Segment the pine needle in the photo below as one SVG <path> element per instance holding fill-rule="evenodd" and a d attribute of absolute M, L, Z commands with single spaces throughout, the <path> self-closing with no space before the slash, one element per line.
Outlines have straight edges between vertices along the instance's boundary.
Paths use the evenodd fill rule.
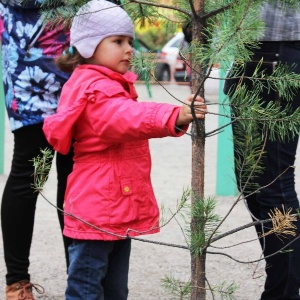
<path fill-rule="evenodd" d="M 273 228 L 263 235 L 264 236 L 271 235 L 269 234 L 274 234 L 279 237 L 282 237 L 287 238 L 285 237 L 289 235 L 293 236 L 296 236 L 296 227 L 297 226 L 292 223 L 297 221 L 295 220 L 297 219 L 296 215 L 292 214 L 292 208 L 289 208 L 286 212 L 284 208 L 283 207 L 282 212 L 279 208 L 275 208 L 269 215 L 272 220 Z"/>

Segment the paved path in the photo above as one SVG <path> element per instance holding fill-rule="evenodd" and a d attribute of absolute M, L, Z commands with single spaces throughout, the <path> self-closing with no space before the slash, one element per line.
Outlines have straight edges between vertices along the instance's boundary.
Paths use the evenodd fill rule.
<path fill-rule="evenodd" d="M 175 298 L 167 294 L 161 286 L 161 280 L 167 273 L 184 280 L 190 277 L 190 257 L 188 251 L 180 249 L 164 247 L 138 241 L 134 241 L 132 250 L 130 276 L 130 293 L 129 300 L 170 300 Z M 44 299 L 63 300 L 66 283 L 65 265 L 62 242 L 55 209 L 40 196 L 37 209 L 34 235 L 31 254 L 31 268 L 32 282 L 40 284 L 46 288 L 46 294 L 36 299 Z M 177 201 L 180 197 L 184 188 L 189 188 L 191 180 L 191 138 L 187 135 L 178 139 L 170 138 L 151 140 L 151 147 L 153 162 L 152 179 L 158 202 L 165 206 L 167 213 L 175 210 Z M 213 282 L 229 279 L 237 281 L 241 288 L 237 299 L 244 300 L 258 299 L 263 283 L 263 277 L 251 281 L 254 265 L 238 265 L 226 258 L 218 256 L 209 256 L 207 270 L 209 279 Z M 206 140 L 205 195 L 214 195 L 216 190 L 216 167 L 217 135 Z M 173 243 L 184 243 L 181 230 L 175 220 L 164 228 L 161 233 L 150 237 L 152 239 Z M 144 85 L 137 85 L 140 100 L 177 103 L 165 90 L 156 85 L 151 87 L 153 98 L 148 97 L 147 90 Z M 5 159 L 4 174 L 0 176 L 0 192 L 1 194 L 8 174 L 12 151 L 12 135 L 7 127 L 5 134 Z M 224 230 L 232 228 L 250 221 L 248 213 L 241 203 L 234 211 L 230 221 L 225 223 Z M 235 257 L 251 260 L 259 255 L 258 241 L 254 244 L 248 244 L 234 251 Z M 55 203 L 56 183 L 54 168 L 46 185 L 44 193 L 51 202 Z M 189 87 L 180 85 L 167 85 L 166 88 L 179 99 L 183 100 L 189 95 Z M 234 201 L 234 197 L 218 197 L 218 211 L 223 216 Z M 208 82 L 206 96 L 208 103 L 216 102 L 218 93 L 216 85 Z M 246 236 L 251 238 L 255 237 L 253 230 L 248 230 L 222 244 L 223 246 L 241 240 Z M 218 123 L 217 116 L 208 114 L 206 121 L 207 131 L 216 128 Z M 5 287 L 4 281 L 5 269 L 3 259 L 0 259 L 0 295 Z M 3 257 L 2 240 L 0 236 L 0 257 Z M 213 106 L 208 109 L 217 112 L 217 107 Z"/>

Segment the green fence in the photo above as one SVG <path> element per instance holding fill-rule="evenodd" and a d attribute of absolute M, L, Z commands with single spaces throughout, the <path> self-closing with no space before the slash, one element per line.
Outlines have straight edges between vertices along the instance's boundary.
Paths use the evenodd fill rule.
<path fill-rule="evenodd" d="M 217 157 L 217 167 L 216 190 L 216 194 L 220 196 L 233 196 L 237 195 L 237 189 L 234 171 L 234 161 L 233 148 L 232 131 L 231 126 L 226 126 L 218 136 Z M 224 126 L 230 122 L 228 118 L 221 115 L 230 115 L 230 109 L 228 105 L 227 106 L 228 102 L 223 92 L 224 80 L 220 80 L 219 91 L 219 103 L 225 105 L 219 105 L 219 112 L 220 114 L 218 122 L 219 127 Z M 226 67 L 221 65 L 220 72 L 220 78 L 224 78 L 226 74 Z"/>

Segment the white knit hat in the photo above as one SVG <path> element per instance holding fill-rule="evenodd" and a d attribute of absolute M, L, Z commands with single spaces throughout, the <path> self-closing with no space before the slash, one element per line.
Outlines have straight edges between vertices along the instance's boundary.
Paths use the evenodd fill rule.
<path fill-rule="evenodd" d="M 92 0 L 81 7 L 76 14 L 72 22 L 70 33 L 70 44 L 76 48 L 83 58 L 90 58 L 99 44 L 104 38 L 115 35 L 122 35 L 134 38 L 134 26 L 131 19 L 124 9 L 110 2 L 103 0 Z"/>

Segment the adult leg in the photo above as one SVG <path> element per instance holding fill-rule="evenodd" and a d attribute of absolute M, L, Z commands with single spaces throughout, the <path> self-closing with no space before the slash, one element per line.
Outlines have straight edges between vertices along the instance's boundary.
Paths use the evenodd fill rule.
<path fill-rule="evenodd" d="M 257 174 L 251 180 L 257 183 L 262 189 L 259 193 L 251 195 L 245 193 L 249 209 L 254 217 L 261 220 L 268 219 L 270 212 L 276 208 L 286 211 L 291 208 L 294 214 L 299 207 L 299 204 L 295 190 L 294 173 L 294 165 L 298 140 L 298 136 L 293 139 L 287 140 L 283 142 L 267 140 L 265 148 L 266 153 L 263 157 L 262 163 L 264 170 L 262 174 Z M 281 300 L 300 299 L 299 295 L 300 277 L 300 241 L 296 241 L 283 252 L 270 257 L 268 257 L 281 249 L 292 240 L 291 236 L 280 238 L 273 234 L 260 240 L 266 259 L 266 276 L 265 289 L 262 295 L 262 300 Z M 279 53 L 279 58 L 285 63 L 290 65 L 295 63 L 295 58 L 299 56 L 299 49 L 284 45 L 277 49 L 269 45 L 265 49 L 264 45 L 261 50 L 264 54 L 274 51 L 273 54 Z M 262 96 L 265 101 L 275 101 L 277 96 L 273 92 L 264 90 Z M 292 103 L 293 109 L 299 108 L 300 93 L 297 93 Z M 255 66 L 249 63 L 245 71 L 246 75 L 251 76 Z M 264 232 L 269 231 L 272 227 L 272 223 L 264 224 Z M 300 227 L 299 219 L 295 222 L 297 235 L 299 235 Z M 234 135 L 237 135 L 237 130 L 243 130 L 237 124 L 233 128 Z M 259 237 L 263 231 L 261 226 L 255 226 Z M 300 58 L 298 64 L 294 72 L 300 73 Z M 235 151 L 236 158 L 240 157 L 241 152 Z M 287 103 L 280 98 L 281 104 L 284 107 Z M 244 82 L 251 88 L 251 82 Z M 235 172 L 239 177 L 239 169 Z"/>
<path fill-rule="evenodd" d="M 56 154 L 57 181 L 58 182 L 57 187 L 57 203 L 58 211 L 57 209 L 58 217 L 61 229 L 63 232 L 64 222 L 64 216 L 62 212 L 63 208 L 65 191 L 66 189 L 68 175 L 71 173 L 73 166 L 73 149 L 71 149 L 67 155 L 63 155 L 59 153 Z M 65 254 L 67 269 L 69 265 L 69 258 L 68 247 L 71 245 L 72 241 L 70 238 L 63 236 L 63 239 Z"/>
<path fill-rule="evenodd" d="M 19 129 L 14 132 L 14 143 L 13 156 L 11 170 L 4 189 L 1 208 L 1 220 L 4 251 L 4 257 L 7 269 L 6 280 L 7 286 L 23 280 L 30 280 L 30 276 L 28 272 L 30 250 L 33 232 L 36 204 L 38 193 L 32 189 L 34 168 L 31 160 L 40 154 L 40 150 L 49 147 L 42 130 L 42 124 L 32 125 Z"/>
<path fill-rule="evenodd" d="M 269 185 L 260 192 L 257 196 L 257 200 L 260 206 L 260 218 L 264 219 L 268 218 L 268 212 L 276 207 L 281 210 L 285 210 L 292 209 L 291 213 L 296 214 L 299 209 L 299 203 L 295 189 L 295 181 L 294 166 L 298 142 L 298 136 L 283 142 L 277 141 L 268 141 L 266 147 L 267 154 L 265 158 L 264 164 L 266 168 L 260 179 L 260 185 L 263 186 L 271 182 L 277 178 L 275 182 Z M 299 293 L 300 281 L 300 240 L 296 240 L 293 244 L 287 247 L 284 252 L 268 258 L 267 256 L 279 250 L 293 240 L 292 236 L 279 237 L 273 234 L 266 237 L 264 254 L 266 257 L 266 270 L 267 276 L 265 286 L 265 290 L 262 295 L 262 300 L 276 299 L 285 300 L 300 299 Z M 279 55 L 281 62 L 292 66 L 295 62 L 297 65 L 294 71 L 300 75 L 300 45 L 287 44 L 281 44 Z M 300 92 L 297 92 L 294 97 L 291 103 L 293 110 L 300 106 Z M 298 217 L 296 222 L 292 223 L 296 226 L 296 233 L 298 237 L 300 233 L 300 221 Z M 281 99 L 281 104 L 284 108 L 288 102 Z"/>
<path fill-rule="evenodd" d="M 293 165 L 294 161 L 294 156 L 292 154 L 296 148 L 298 139 L 297 138 L 292 141 L 284 143 L 267 141 L 265 150 L 267 151 L 266 155 L 263 160 L 263 164 L 265 167 L 264 172 L 256 178 L 257 181 L 261 187 L 266 186 L 257 194 L 245 194 L 248 207 L 253 217 L 253 220 L 264 220 L 270 218 L 269 213 L 276 208 L 283 212 L 291 208 L 291 213 L 296 213 L 299 206 L 297 197 L 294 187 L 294 169 L 288 167 Z M 272 222 L 264 224 L 263 229 L 261 225 L 257 225 L 256 229 L 266 261 L 266 279 L 264 292 L 262 293 L 261 300 L 284 300 L 299 299 L 300 271 L 300 241 L 298 240 L 283 250 L 286 250 L 273 256 L 274 253 L 278 252 L 295 238 L 291 236 L 278 236 L 274 234 L 268 235 L 264 238 L 260 238 L 262 234 L 268 232 L 272 227 Z M 300 233 L 300 226 L 299 217 L 295 223 L 297 237 Z M 277 176 L 278 178 L 274 183 L 270 184 Z M 284 170 L 287 170 L 284 174 Z"/>
<path fill-rule="evenodd" d="M 291 213 L 297 213 L 299 205 L 296 193 L 294 187 L 294 168 L 290 168 L 294 163 L 298 138 L 292 141 L 283 143 L 276 141 L 272 142 L 268 140 L 266 149 L 267 153 L 265 159 L 265 168 L 264 172 L 260 178 L 260 185 L 265 186 L 257 196 L 257 202 L 260 212 L 259 219 L 263 220 L 270 218 L 269 213 L 276 208 L 283 212 L 292 209 Z M 266 236 L 261 242 L 264 250 L 264 254 L 266 262 L 266 276 L 265 289 L 262 295 L 262 300 L 269 299 L 300 299 L 299 295 L 300 273 L 300 241 L 298 240 L 286 248 L 284 252 L 271 256 L 273 254 L 279 251 L 294 239 L 292 236 L 279 236 L 272 234 Z M 296 227 L 296 232 L 299 236 L 300 223 L 298 217 L 297 221 L 293 223 Z M 272 228 L 272 223 L 264 224 L 265 232 Z M 275 182 L 271 184 L 270 183 L 277 178 Z"/>

